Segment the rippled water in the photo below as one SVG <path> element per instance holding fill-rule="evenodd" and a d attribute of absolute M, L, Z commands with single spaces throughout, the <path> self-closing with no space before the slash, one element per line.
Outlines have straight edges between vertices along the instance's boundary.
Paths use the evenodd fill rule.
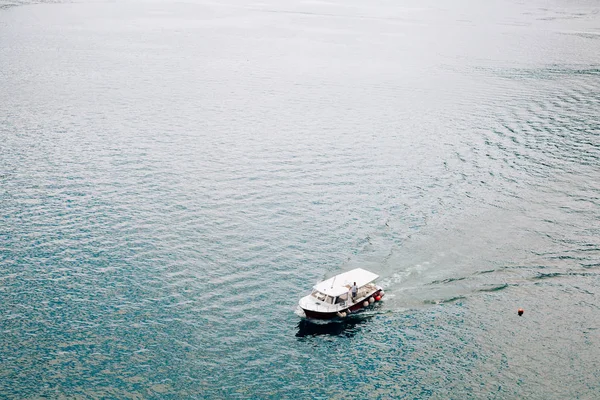
<path fill-rule="evenodd" d="M 20 1 L 0 3 L 0 303 L 0 396 L 7 398 L 475 398 L 595 398 L 600 396 L 600 326 L 598 294 L 600 258 L 600 6 L 594 1 L 401 2 L 230 0 L 217 3 L 198 0 L 191 2 L 141 1 L 26 4 Z M 378 273 L 388 296 L 371 311 L 329 324 L 314 324 L 296 316 L 297 301 L 317 281 L 358 265 Z"/>

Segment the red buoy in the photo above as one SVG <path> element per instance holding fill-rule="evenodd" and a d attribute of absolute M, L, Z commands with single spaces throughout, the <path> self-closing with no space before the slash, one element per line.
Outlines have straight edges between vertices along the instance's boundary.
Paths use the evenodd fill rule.
<path fill-rule="evenodd" d="M 524 311 L 522 308 L 519 308 L 518 311 L 518 315 L 521 316 L 523 315 Z"/>
<path fill-rule="evenodd" d="M 381 297 L 380 296 L 376 296 L 375 299 L 376 301 L 380 301 L 381 299 Z"/>

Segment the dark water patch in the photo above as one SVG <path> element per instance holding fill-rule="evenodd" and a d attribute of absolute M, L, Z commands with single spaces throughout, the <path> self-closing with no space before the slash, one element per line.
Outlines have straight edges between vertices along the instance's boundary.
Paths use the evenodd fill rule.
<path fill-rule="evenodd" d="M 484 270 L 476 272 L 477 275 L 481 275 L 486 274 L 497 272 L 497 270 L 495 269 L 491 269 L 489 270 Z"/>
<path fill-rule="evenodd" d="M 321 335 L 353 337 L 358 331 L 361 325 L 369 322 L 374 317 L 371 315 L 351 315 L 341 319 L 330 321 L 313 321 L 305 319 L 300 320 L 297 326 L 298 332 L 296 333 L 296 337 L 303 338 L 309 336 L 317 336 Z"/>
<path fill-rule="evenodd" d="M 542 280 L 561 277 L 596 277 L 600 274 L 596 272 L 574 271 L 567 272 L 562 272 L 542 273 L 538 273 L 530 279 L 535 280 Z"/>
<path fill-rule="evenodd" d="M 512 266 L 505 266 L 498 269 L 501 270 L 506 271 L 515 270 L 532 270 L 545 269 L 550 268 L 546 265 L 516 265 Z"/>
<path fill-rule="evenodd" d="M 430 285 L 445 284 L 458 281 L 461 281 L 466 279 L 466 277 L 458 277 L 456 278 L 449 278 L 441 280 L 436 280 L 431 282 Z"/>
<path fill-rule="evenodd" d="M 590 290 L 577 286 L 573 285 L 573 288 L 585 294 L 594 296 L 595 294 L 595 293 L 590 291 Z"/>
<path fill-rule="evenodd" d="M 497 285 L 495 285 L 491 284 L 484 287 L 477 290 L 479 292 L 493 292 L 500 291 L 509 287 L 510 286 L 506 283 L 503 284 Z"/>
<path fill-rule="evenodd" d="M 551 260 L 582 260 L 583 258 L 584 257 L 561 254 L 562 255 L 558 255 L 548 256 L 547 258 Z"/>
<path fill-rule="evenodd" d="M 596 268 L 600 267 L 600 263 L 583 263 L 580 265 L 584 268 L 589 269 Z"/>
<path fill-rule="evenodd" d="M 424 301 L 423 304 L 430 305 L 438 305 L 443 304 L 452 303 L 467 299 L 467 297 L 465 296 L 452 296 L 454 297 L 444 298 L 446 299 L 429 300 L 429 299 Z"/>
<path fill-rule="evenodd" d="M 551 273 L 539 273 L 532 279 L 539 280 L 553 278 L 564 276 L 564 274 L 559 272 L 555 272 Z"/>
<path fill-rule="evenodd" d="M 4 0 L 0 0 L 0 9 L 7 9 L 13 7 L 21 6 L 25 5 L 48 4 L 58 4 L 65 3 L 68 1 L 58 0 L 10 0 L 8 1 Z"/>
<path fill-rule="evenodd" d="M 549 65 L 543 68 L 517 68 L 495 69 L 486 69 L 478 68 L 482 71 L 484 71 L 506 79 L 521 80 L 553 80 L 563 78 L 566 76 L 596 76 L 600 75 L 600 69 L 596 66 L 590 66 L 586 68 L 582 68 L 577 65 L 570 66 L 568 65 L 560 65 Z"/>
<path fill-rule="evenodd" d="M 586 39 L 596 40 L 600 39 L 600 33 L 592 32 L 558 32 L 559 34 L 564 35 L 574 36 Z"/>

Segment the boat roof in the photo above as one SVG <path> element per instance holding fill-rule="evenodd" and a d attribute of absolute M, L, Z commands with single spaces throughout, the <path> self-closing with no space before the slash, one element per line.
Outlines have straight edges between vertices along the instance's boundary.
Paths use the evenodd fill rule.
<path fill-rule="evenodd" d="M 313 289 L 325 294 L 332 296 L 339 296 L 349 291 L 354 282 L 356 282 L 357 287 L 361 287 L 373 281 L 379 277 L 378 275 L 361 268 L 357 268 L 343 273 L 342 273 L 319 283 L 314 286 Z"/>

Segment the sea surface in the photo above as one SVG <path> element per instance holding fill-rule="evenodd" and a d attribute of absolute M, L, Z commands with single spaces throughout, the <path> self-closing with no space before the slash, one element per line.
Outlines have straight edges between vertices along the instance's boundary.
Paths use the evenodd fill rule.
<path fill-rule="evenodd" d="M 0 398 L 164 399 L 600 399 L 600 4 L 595 0 L 418 0 L 204 0 L 44 1 L 0 0 Z M 305 321 L 296 305 L 316 282 L 359 266 L 379 274 L 387 297 L 368 311 L 327 324 Z"/>

